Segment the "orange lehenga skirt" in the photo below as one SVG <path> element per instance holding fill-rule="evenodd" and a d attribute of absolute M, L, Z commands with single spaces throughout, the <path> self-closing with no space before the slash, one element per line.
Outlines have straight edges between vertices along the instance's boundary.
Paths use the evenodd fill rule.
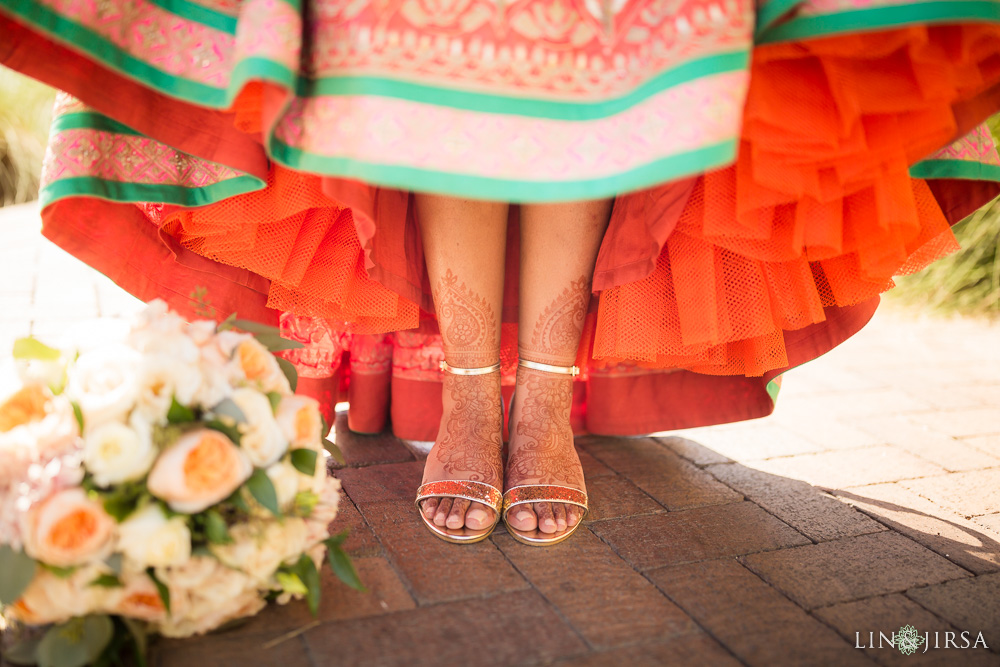
<path fill-rule="evenodd" d="M 116 60 L 85 37 L 108 27 L 73 15 L 69 2 L 26 3 L 0 0 L 1 61 L 71 93 L 59 98 L 44 175 L 44 234 L 142 299 L 163 298 L 188 316 L 239 316 L 275 324 L 306 347 L 284 353 L 299 369 L 301 391 L 319 397 L 327 408 L 348 400 L 350 428 L 363 433 L 390 428 L 403 439 L 432 440 L 440 417 L 441 349 L 411 194 L 421 190 L 516 202 L 510 209 L 502 353 L 505 389 L 511 391 L 516 357 L 518 203 L 616 196 L 611 221 L 598 257 L 593 302 L 579 351 L 574 428 L 581 433 L 634 435 L 762 417 L 772 412 L 783 372 L 827 352 L 865 326 L 894 275 L 913 272 L 957 248 L 949 227 L 1000 193 L 1000 162 L 983 120 L 1000 108 L 1000 2 L 981 2 L 973 13 L 949 15 L 934 2 L 680 1 L 665 15 L 652 0 L 629 0 L 593 24 L 594 7 L 555 0 L 524 0 L 509 7 L 475 1 L 449 4 L 450 37 L 417 0 L 389 5 L 314 0 L 299 14 L 300 52 L 283 71 L 274 43 L 241 27 L 281 23 L 290 7 L 279 0 L 203 3 L 231 21 L 232 40 L 197 55 L 212 70 L 215 54 L 228 55 L 217 81 L 184 87 L 162 73 L 182 42 L 170 25 L 203 46 L 209 21 L 156 7 L 115 28 L 144 29 L 144 41 L 108 40 L 128 54 Z M 583 61 L 590 86 L 553 92 L 552 83 L 497 83 L 526 43 L 545 51 L 523 50 L 536 79 L 544 79 L 547 64 Z M 412 54 L 470 52 L 477 38 L 476 57 L 442 75 L 447 58 L 405 61 Z M 581 20 L 565 35 L 542 21 L 558 5 Z M 341 38 L 340 62 L 320 59 L 318 42 Z M 61 32 L 54 15 L 72 19 L 91 33 Z M 619 70 L 616 97 L 595 63 Z M 609 19 L 616 29 L 588 37 L 583 28 Z M 365 64 L 346 62 L 359 43 L 368 48 Z M 633 81 L 629 68 L 653 68 Z M 499 46 L 487 56 L 485 33 Z M 187 71 L 166 73 L 190 83 Z M 393 21 L 406 23 L 392 39 Z"/>

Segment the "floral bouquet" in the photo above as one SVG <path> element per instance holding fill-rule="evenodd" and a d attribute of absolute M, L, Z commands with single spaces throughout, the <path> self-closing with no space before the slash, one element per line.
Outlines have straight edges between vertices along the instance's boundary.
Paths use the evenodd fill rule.
<path fill-rule="evenodd" d="M 315 614 L 320 594 L 318 569 L 327 553 L 332 570 L 352 587 L 362 587 L 341 545 L 344 536 L 328 537 L 328 525 L 337 513 L 340 482 L 327 476 L 325 456 L 340 454 L 325 438 L 327 431 L 315 400 L 294 395 L 295 368 L 269 351 L 296 346 L 265 326 L 236 320 L 187 322 L 155 301 L 141 315 L 124 340 L 69 355 L 30 338 L 17 341 L 14 352 L 23 386 L 0 406 L 0 625 L 53 626 L 4 652 L 6 661 L 66 667 L 104 660 L 132 641 L 141 661 L 146 630 L 177 638 L 206 632 L 232 620 L 256 614 L 270 598 L 282 603 L 304 597 Z"/>

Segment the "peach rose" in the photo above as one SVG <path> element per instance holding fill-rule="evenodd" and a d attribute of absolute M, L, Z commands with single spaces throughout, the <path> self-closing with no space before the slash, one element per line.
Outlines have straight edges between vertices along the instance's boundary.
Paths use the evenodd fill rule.
<path fill-rule="evenodd" d="M 242 340 L 237 346 L 235 352 L 235 358 L 245 378 L 251 383 L 256 385 L 264 392 L 278 392 L 284 394 L 291 394 L 290 386 L 275 357 L 260 343 L 252 337 Z"/>
<path fill-rule="evenodd" d="M 147 487 L 153 495 L 167 502 L 174 511 L 191 514 L 197 513 L 223 500 L 247 480 L 252 473 L 253 466 L 242 451 L 222 433 L 208 429 L 198 429 L 184 435 L 162 453 L 150 472 L 147 481 Z"/>
<path fill-rule="evenodd" d="M 78 565 L 101 559 L 110 553 L 113 546 L 115 523 L 99 502 L 90 499 L 81 488 L 69 488 L 56 493 L 30 509 L 23 518 L 22 532 L 26 554 L 47 564 L 59 567 Z"/>
<path fill-rule="evenodd" d="M 41 385 L 36 384 L 23 387 L 5 400 L 0 406 L 0 433 L 8 432 L 19 426 L 42 420 L 47 415 L 49 403 L 52 397 L 51 391 Z"/>
<path fill-rule="evenodd" d="M 155 584 L 145 572 L 127 573 L 123 578 L 122 587 L 108 589 L 109 593 L 105 601 L 103 610 L 109 613 L 153 622 L 162 620 L 167 617 L 166 610 Z M 176 606 L 172 600 L 172 607 Z"/>
<path fill-rule="evenodd" d="M 321 441 L 327 434 L 323 433 L 321 416 L 318 402 L 314 399 L 303 396 L 292 395 L 283 397 L 279 404 L 275 417 L 285 436 L 294 448 L 307 448 L 315 450 L 321 449 Z"/>

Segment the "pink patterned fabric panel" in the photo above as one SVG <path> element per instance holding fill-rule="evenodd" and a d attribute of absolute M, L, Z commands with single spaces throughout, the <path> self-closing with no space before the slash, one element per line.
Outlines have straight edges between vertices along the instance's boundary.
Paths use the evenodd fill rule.
<path fill-rule="evenodd" d="M 987 125 L 983 124 L 967 135 L 933 155 L 928 159 L 937 160 L 958 160 L 1000 166 L 1000 159 L 994 139 Z"/>

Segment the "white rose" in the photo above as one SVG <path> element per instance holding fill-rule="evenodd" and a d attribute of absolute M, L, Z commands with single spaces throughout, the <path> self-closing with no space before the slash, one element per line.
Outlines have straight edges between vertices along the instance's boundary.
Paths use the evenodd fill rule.
<path fill-rule="evenodd" d="M 202 373 L 196 363 L 185 363 L 164 354 L 147 355 L 143 360 L 139 373 L 139 391 L 136 408 L 149 420 L 156 423 L 164 423 L 173 398 L 186 407 L 193 405 L 202 384 Z"/>
<path fill-rule="evenodd" d="M 114 484 L 141 479 L 149 470 L 157 456 L 158 452 L 151 439 L 149 431 L 145 429 L 137 430 L 119 422 L 108 422 L 89 431 L 84 440 L 84 465 L 92 473 L 97 486 L 106 487 Z"/>
<path fill-rule="evenodd" d="M 279 508 L 286 509 L 292 504 L 299 490 L 301 473 L 288 461 L 279 461 L 266 469 L 266 473 L 275 487 Z"/>
<path fill-rule="evenodd" d="M 135 350 L 123 345 L 109 345 L 83 353 L 70 368 L 67 395 L 78 403 L 83 414 L 85 429 L 91 429 L 105 422 L 123 419 L 133 407 L 139 395 L 139 371 L 142 357 Z"/>
<path fill-rule="evenodd" d="M 282 457 L 288 449 L 288 442 L 274 418 L 269 398 L 257 391 L 249 388 L 240 388 L 233 392 L 232 399 L 244 414 L 248 422 L 239 426 L 242 435 L 240 446 L 255 467 L 266 468 Z"/>
<path fill-rule="evenodd" d="M 129 559 L 142 566 L 160 567 L 184 563 L 191 555 L 191 534 L 183 517 L 168 518 L 158 504 L 150 503 L 127 518 L 119 527 L 119 550 Z"/>

